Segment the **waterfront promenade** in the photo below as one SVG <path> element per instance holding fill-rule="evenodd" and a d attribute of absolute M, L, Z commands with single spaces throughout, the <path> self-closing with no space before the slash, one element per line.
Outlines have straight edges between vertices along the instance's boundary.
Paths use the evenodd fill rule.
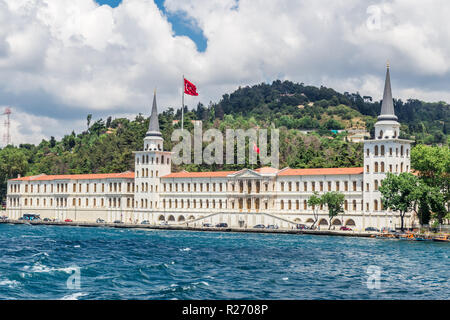
<path fill-rule="evenodd" d="M 178 225 L 153 225 L 122 223 L 103 223 L 81 222 L 64 222 L 40 221 L 6 220 L 8 221 L 0 221 L 0 223 L 13 224 L 47 225 L 62 226 L 94 227 L 124 228 L 127 229 L 145 229 L 168 230 L 200 231 L 221 232 L 233 232 L 256 233 L 266 233 L 289 234 L 300 234 L 325 235 L 355 237 L 371 237 L 376 233 L 370 232 L 330 230 L 315 230 L 283 229 L 267 229 L 245 228 L 234 228 L 226 227 L 228 228 L 186 226 Z"/>

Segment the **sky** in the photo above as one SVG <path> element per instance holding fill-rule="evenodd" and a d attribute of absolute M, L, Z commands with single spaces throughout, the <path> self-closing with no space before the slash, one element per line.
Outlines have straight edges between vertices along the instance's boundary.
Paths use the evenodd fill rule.
<path fill-rule="evenodd" d="M 139 113 L 149 116 L 153 91 L 157 89 L 158 109 L 181 106 L 182 75 L 197 85 L 199 97 L 186 97 L 185 102 L 191 109 L 199 103 L 218 102 L 223 94 L 232 92 L 241 86 L 269 83 L 277 79 L 333 88 L 341 92 L 358 92 L 378 100 L 382 98 L 386 62 L 390 62 L 393 97 L 404 99 L 415 98 L 427 101 L 450 101 L 450 2 L 446 0 L 375 0 L 371 1 L 353 0 L 121 0 L 0 0 L 0 113 L 7 107 L 12 108 L 11 133 L 13 143 L 37 143 L 52 136 L 59 138 L 73 130 L 78 133 L 86 129 L 86 114 L 93 114 L 93 121 L 110 116 L 133 118 Z M 3 116 L 0 120 L 0 134 L 4 132 Z"/>

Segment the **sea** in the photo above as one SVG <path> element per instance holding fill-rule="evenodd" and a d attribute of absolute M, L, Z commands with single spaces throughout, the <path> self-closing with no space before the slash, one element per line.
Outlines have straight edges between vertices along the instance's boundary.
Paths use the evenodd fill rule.
<path fill-rule="evenodd" d="M 445 243 L 313 235 L 206 232 L 115 228 L 0 224 L 0 299 L 99 300 L 157 299 L 164 300 L 209 299 L 318 299 L 325 300 L 358 299 L 450 299 L 450 245 Z"/>

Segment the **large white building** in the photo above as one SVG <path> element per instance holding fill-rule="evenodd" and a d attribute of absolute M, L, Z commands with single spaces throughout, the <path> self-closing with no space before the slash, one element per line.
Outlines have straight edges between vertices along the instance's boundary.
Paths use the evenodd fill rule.
<path fill-rule="evenodd" d="M 313 209 L 306 202 L 314 192 L 340 191 L 345 195 L 345 213 L 334 218 L 331 223 L 335 228 L 345 224 L 355 230 L 362 230 L 369 226 L 378 228 L 399 226 L 399 216 L 383 209 L 378 188 L 387 172 L 397 173 L 410 171 L 410 140 L 399 139 L 400 126 L 395 115 L 388 67 L 381 112 L 375 125 L 375 139 L 364 141 L 364 168 L 277 169 L 265 167 L 254 170 L 248 169 L 237 171 L 203 172 L 171 172 L 171 152 L 163 151 L 163 140 L 159 127 L 155 93 L 150 120 L 149 129 L 145 137 L 143 150 L 135 152 L 135 171 L 115 174 L 43 175 L 16 178 L 8 181 L 7 213 L 10 218 L 17 219 L 25 213 L 38 213 L 43 218 L 71 219 L 75 221 L 94 221 L 98 218 L 111 222 L 118 220 L 128 223 L 139 223 L 145 219 L 154 225 L 164 221 L 170 224 L 200 226 L 204 223 L 216 224 L 223 221 L 231 227 L 252 227 L 257 224 L 272 224 L 284 228 L 293 228 L 297 223 L 309 224 L 313 223 Z M 318 224 L 323 228 L 328 228 L 328 209 L 320 206 Z M 405 223 L 408 227 L 416 221 L 411 213 L 406 215 Z"/>

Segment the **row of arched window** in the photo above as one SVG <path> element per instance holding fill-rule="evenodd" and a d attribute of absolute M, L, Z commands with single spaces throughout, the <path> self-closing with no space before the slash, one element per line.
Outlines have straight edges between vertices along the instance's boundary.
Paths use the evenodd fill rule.
<path fill-rule="evenodd" d="M 136 164 L 159 164 L 159 163 L 163 164 L 166 162 L 167 165 L 171 164 L 170 163 L 170 159 L 169 157 L 165 158 L 164 155 L 152 157 L 149 157 L 149 155 L 142 155 L 142 157 L 137 156 L 136 159 Z"/>
<path fill-rule="evenodd" d="M 385 146 L 383 145 L 380 146 L 376 145 L 374 147 L 374 156 L 385 156 Z M 406 150 L 405 152 L 403 144 L 400 148 L 400 156 L 403 157 L 405 153 L 407 158 L 408 156 L 409 158 L 409 148 L 405 148 Z M 393 148 L 389 148 L 389 156 L 393 156 Z M 366 156 L 369 157 L 370 155 L 370 150 L 368 147 L 366 150 Z M 395 154 L 398 158 L 399 154 L 399 148 L 396 148 L 395 150 Z"/>

